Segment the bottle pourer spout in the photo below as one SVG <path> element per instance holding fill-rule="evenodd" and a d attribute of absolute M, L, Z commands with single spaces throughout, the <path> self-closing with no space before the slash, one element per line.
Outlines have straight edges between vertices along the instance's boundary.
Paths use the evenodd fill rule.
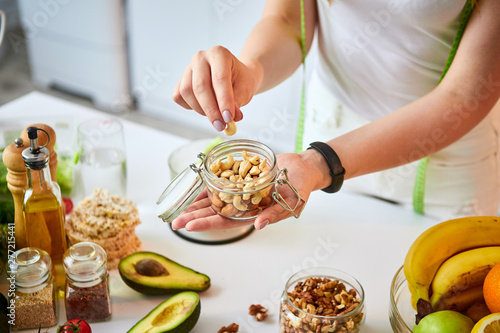
<path fill-rule="evenodd" d="M 38 153 L 40 148 L 38 144 L 38 133 L 37 133 L 39 129 L 36 127 L 31 127 L 27 128 L 27 130 L 28 136 L 30 140 L 30 142 L 31 152 L 35 154 Z"/>

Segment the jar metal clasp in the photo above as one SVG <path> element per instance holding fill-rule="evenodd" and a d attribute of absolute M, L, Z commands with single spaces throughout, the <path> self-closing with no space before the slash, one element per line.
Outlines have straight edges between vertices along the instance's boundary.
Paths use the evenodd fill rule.
<path fill-rule="evenodd" d="M 288 174 L 288 170 L 285 168 L 279 170 L 277 175 L 276 182 L 274 182 L 275 190 L 272 194 L 273 199 L 285 210 L 291 213 L 295 218 L 299 218 L 305 206 L 305 201 L 297 190 L 289 181 Z M 285 185 L 290 188 L 297 198 L 297 201 L 292 209 L 290 205 L 289 205 L 279 192 L 277 187 Z M 299 208 L 298 212 L 296 214 L 295 211 Z"/>

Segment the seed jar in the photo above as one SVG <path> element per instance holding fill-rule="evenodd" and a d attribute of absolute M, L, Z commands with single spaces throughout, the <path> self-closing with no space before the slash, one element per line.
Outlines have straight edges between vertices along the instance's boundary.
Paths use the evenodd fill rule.
<path fill-rule="evenodd" d="M 91 322 L 105 321 L 111 319 L 111 299 L 109 291 L 108 278 L 108 273 L 106 264 L 107 258 L 106 253 L 100 245 L 90 242 L 80 242 L 70 247 L 64 255 L 63 262 L 67 280 L 66 285 L 65 300 L 65 304 L 67 320 L 77 319 L 82 319 Z"/>
<path fill-rule="evenodd" d="M 14 325 L 11 326 L 11 330 L 14 331 L 31 328 L 45 328 L 53 326 L 57 324 L 57 310 L 55 293 L 54 278 L 52 274 L 52 262 L 49 254 L 45 251 L 38 248 L 31 247 L 27 247 L 16 251 L 13 255 L 14 260 L 11 269 L 15 276 L 15 297 L 10 299 L 10 304 L 15 310 L 15 318 Z"/>
<path fill-rule="evenodd" d="M 277 203 L 298 218 L 304 206 L 305 202 L 293 186 L 288 181 L 287 169 L 279 169 L 275 154 L 269 147 L 262 143 L 250 140 L 230 140 L 213 147 L 206 155 L 202 153 L 198 154 L 199 162 L 188 167 L 175 178 L 165 190 L 157 202 L 158 208 L 158 215 L 164 222 L 171 222 L 192 203 L 205 187 L 206 188 L 212 209 L 219 215 L 233 220 L 244 221 L 255 219 L 262 210 Z M 281 196 L 278 191 L 279 186 L 287 185 L 298 198 L 292 208 Z"/>

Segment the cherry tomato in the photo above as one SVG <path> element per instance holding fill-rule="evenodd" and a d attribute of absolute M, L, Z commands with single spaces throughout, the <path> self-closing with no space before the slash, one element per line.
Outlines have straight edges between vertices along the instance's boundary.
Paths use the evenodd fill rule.
<path fill-rule="evenodd" d="M 62 199 L 65 210 L 65 214 L 67 215 L 70 214 L 73 208 L 73 203 L 71 199 L 72 198 L 63 197 Z"/>
<path fill-rule="evenodd" d="M 63 324 L 65 325 L 59 326 L 59 327 L 57 331 L 59 333 L 91 333 L 92 331 L 89 325 L 85 320 L 79 319 L 73 319 Z"/>

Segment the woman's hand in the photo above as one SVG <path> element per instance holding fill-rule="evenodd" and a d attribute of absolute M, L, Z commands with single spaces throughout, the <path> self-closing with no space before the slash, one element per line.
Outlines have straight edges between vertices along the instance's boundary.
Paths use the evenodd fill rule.
<path fill-rule="evenodd" d="M 256 219 L 247 222 L 239 221 L 233 221 L 216 214 L 210 206 L 210 200 L 207 195 L 206 188 L 195 201 L 177 218 L 172 223 L 173 230 L 184 228 L 189 231 L 221 230 L 235 228 L 254 223 L 256 229 L 259 230 L 270 224 L 272 224 L 292 216 L 292 214 L 282 208 L 279 204 L 275 204 L 268 208 L 262 211 Z M 277 159 L 279 168 L 287 168 L 289 180 L 290 184 L 294 186 L 302 198 L 307 202 L 311 192 L 317 185 L 311 174 L 313 167 L 306 161 L 301 154 L 278 154 Z M 292 207 L 297 203 L 297 197 L 287 185 L 279 186 L 279 192 L 285 201 Z M 296 211 L 298 211 L 303 207 L 299 206 Z"/>
<path fill-rule="evenodd" d="M 206 115 L 217 131 L 222 131 L 231 120 L 238 121 L 242 119 L 241 107 L 249 103 L 259 86 L 262 69 L 257 62 L 249 62 L 245 64 L 236 58 L 232 53 L 222 46 L 216 46 L 206 51 L 199 51 L 194 56 L 174 90 L 173 97 L 174 101 L 186 109 L 192 109 L 202 115 Z"/>

